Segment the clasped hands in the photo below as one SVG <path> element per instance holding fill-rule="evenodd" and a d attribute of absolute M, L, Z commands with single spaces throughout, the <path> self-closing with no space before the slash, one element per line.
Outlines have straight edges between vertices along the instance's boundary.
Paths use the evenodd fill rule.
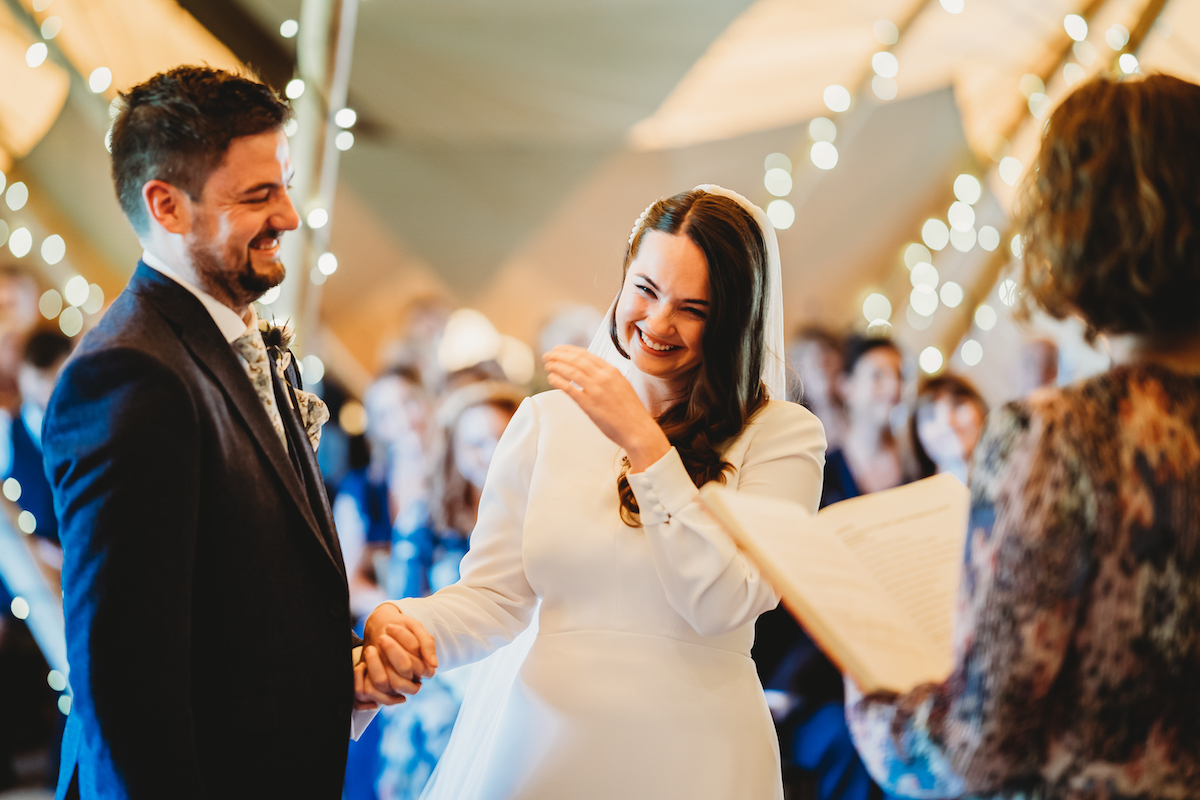
<path fill-rule="evenodd" d="M 436 648 L 433 638 L 416 619 L 403 614 L 393 604 L 385 603 L 375 609 L 368 618 L 364 630 L 364 642 L 358 663 L 354 666 L 355 708 L 367 709 L 404 702 L 407 696 L 416 694 L 423 680 L 434 676 L 437 666 Z"/>

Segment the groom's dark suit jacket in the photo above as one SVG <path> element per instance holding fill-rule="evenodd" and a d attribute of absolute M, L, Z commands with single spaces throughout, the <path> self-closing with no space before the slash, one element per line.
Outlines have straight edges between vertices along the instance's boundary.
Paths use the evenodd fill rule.
<path fill-rule="evenodd" d="M 240 362 L 203 305 L 183 287 L 141 263 L 130 283 L 66 367 L 48 408 L 43 435 L 46 473 L 52 485 L 64 554 L 63 583 L 72 703 L 64 739 L 58 797 L 75 784 L 83 798 L 339 798 L 341 792 L 353 698 L 351 622 L 344 565 L 314 454 L 276 379 L 276 392 L 291 446 L 285 450 Z"/>

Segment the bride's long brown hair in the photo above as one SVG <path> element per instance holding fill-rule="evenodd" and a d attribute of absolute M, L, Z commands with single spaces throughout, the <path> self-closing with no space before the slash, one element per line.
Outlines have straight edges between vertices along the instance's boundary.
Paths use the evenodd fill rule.
<path fill-rule="evenodd" d="M 633 236 L 624 259 L 622 282 L 647 230 L 686 236 L 701 249 L 706 259 L 710 289 L 709 307 L 701 339 L 702 358 L 685 396 L 656 419 L 679 455 L 697 487 L 714 480 L 724 482 L 731 465 L 722 458 L 725 446 L 742 431 L 749 419 L 766 403 L 767 391 L 761 380 L 765 356 L 763 334 L 768 298 L 767 254 L 763 236 L 756 222 L 742 206 L 728 197 L 694 189 L 657 202 L 647 211 L 643 225 Z M 626 459 L 618 478 L 621 519 L 632 528 L 640 525 L 639 507 L 627 478 L 629 466 Z M 618 335 L 615 303 L 610 325 L 611 339 L 622 356 L 628 358 Z"/>

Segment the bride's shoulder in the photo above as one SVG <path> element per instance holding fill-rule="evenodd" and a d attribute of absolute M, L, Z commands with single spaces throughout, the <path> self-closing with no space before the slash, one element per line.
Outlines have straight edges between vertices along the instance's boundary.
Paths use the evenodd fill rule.
<path fill-rule="evenodd" d="M 573 399 L 561 390 L 552 389 L 532 395 L 525 401 L 531 405 L 541 425 L 553 425 L 557 423 L 569 423 L 574 424 L 588 419 Z"/>
<path fill-rule="evenodd" d="M 755 441 L 760 443 L 770 440 L 782 440 L 794 442 L 805 448 L 811 443 L 818 441 L 823 449 L 825 441 L 825 435 L 822 423 L 810 410 L 796 403 L 779 400 L 769 400 L 748 422 L 745 433 Z"/>

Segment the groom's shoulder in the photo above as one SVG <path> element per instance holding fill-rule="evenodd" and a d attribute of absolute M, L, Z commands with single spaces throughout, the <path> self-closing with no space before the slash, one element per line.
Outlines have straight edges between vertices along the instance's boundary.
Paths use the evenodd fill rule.
<path fill-rule="evenodd" d="M 88 332 L 71 358 L 71 363 L 99 359 L 121 352 L 169 367 L 180 362 L 180 357 L 185 353 L 179 334 L 146 299 L 126 287 L 118 296 L 95 328 Z"/>

